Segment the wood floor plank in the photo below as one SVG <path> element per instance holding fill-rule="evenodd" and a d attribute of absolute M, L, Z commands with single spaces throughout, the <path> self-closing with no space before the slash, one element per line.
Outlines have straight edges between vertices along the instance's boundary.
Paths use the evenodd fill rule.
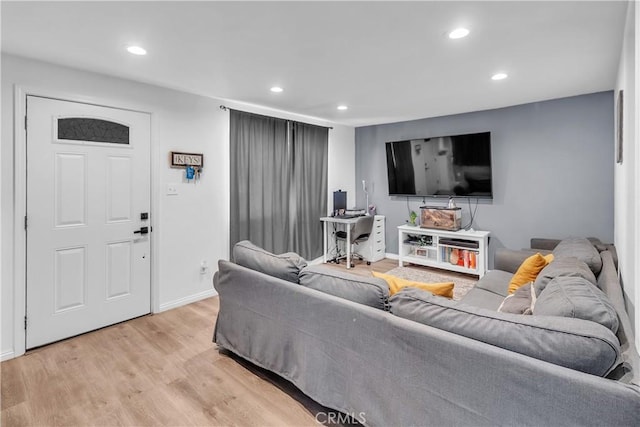
<path fill-rule="evenodd" d="M 212 341 L 213 327 L 219 304 L 215 297 L 162 313 L 139 318 L 33 350 L 24 355 L 1 363 L 1 422 L 3 426 L 210 426 L 316 426 L 315 414 L 324 408 L 311 400 L 288 382 L 218 349 Z"/>
<path fill-rule="evenodd" d="M 28 397 L 25 383 L 22 376 L 22 370 L 16 369 L 12 369 L 2 374 L 1 393 L 2 397 L 1 404 L 1 409 L 4 410 L 15 406 L 25 402 Z"/>
<path fill-rule="evenodd" d="M 3 426 L 250 426 L 314 426 L 330 417 L 317 414 L 333 412 L 310 399 L 289 382 L 217 347 L 212 341 L 215 320 L 219 307 L 219 298 L 214 297 L 158 314 L 145 316 L 29 351 L 26 355 L 1 363 L 1 422 Z M 368 266 L 363 262 L 356 262 L 355 268 L 348 271 L 356 274 L 371 275 L 371 271 L 385 272 L 397 266 L 397 260 L 384 260 Z M 333 268 L 345 270 L 344 264 L 327 264 Z"/>

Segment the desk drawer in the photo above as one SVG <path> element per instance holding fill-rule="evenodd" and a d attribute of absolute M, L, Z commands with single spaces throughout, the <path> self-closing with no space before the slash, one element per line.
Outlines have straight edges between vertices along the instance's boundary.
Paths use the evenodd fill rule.
<path fill-rule="evenodd" d="M 369 240 L 371 240 L 371 246 L 374 248 L 384 248 L 385 246 L 385 241 L 384 234 L 379 235 L 377 234 L 372 236 L 371 237 L 370 235 Z"/>
<path fill-rule="evenodd" d="M 373 246 L 371 249 L 370 261 L 373 262 L 379 261 L 385 258 L 385 252 L 384 247 L 374 248 Z"/>
<path fill-rule="evenodd" d="M 358 252 L 362 254 L 368 261 L 374 262 L 379 261 L 385 258 L 385 251 L 386 247 L 385 242 L 385 217 L 381 215 L 375 215 L 374 221 L 371 233 L 368 240 L 359 248 Z"/>

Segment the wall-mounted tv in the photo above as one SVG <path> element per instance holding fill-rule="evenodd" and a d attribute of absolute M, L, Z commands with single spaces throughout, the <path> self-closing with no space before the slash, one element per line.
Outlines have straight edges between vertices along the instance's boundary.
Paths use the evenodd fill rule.
<path fill-rule="evenodd" d="M 394 195 L 427 197 L 457 197 L 492 198 L 491 136 L 489 132 L 435 137 L 391 142 L 386 142 L 386 151 L 389 195 Z"/>

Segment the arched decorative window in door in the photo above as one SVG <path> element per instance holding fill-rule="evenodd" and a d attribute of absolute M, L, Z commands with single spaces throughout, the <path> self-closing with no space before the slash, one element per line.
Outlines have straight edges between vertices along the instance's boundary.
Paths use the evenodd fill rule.
<path fill-rule="evenodd" d="M 68 118 L 59 118 L 57 121 L 57 138 L 60 140 L 69 140 L 122 144 L 129 145 L 129 127 L 125 125 L 118 123 L 101 119 L 82 117 L 70 117 Z"/>

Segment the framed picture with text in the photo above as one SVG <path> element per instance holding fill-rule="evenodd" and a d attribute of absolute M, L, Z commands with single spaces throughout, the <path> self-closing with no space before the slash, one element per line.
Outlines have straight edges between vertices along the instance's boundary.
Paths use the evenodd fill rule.
<path fill-rule="evenodd" d="M 192 166 L 200 168 L 204 167 L 203 166 L 203 154 L 199 153 L 189 153 L 175 152 L 171 152 L 171 156 L 170 159 L 171 163 L 171 167 L 178 167 L 182 168 L 188 166 Z"/>

